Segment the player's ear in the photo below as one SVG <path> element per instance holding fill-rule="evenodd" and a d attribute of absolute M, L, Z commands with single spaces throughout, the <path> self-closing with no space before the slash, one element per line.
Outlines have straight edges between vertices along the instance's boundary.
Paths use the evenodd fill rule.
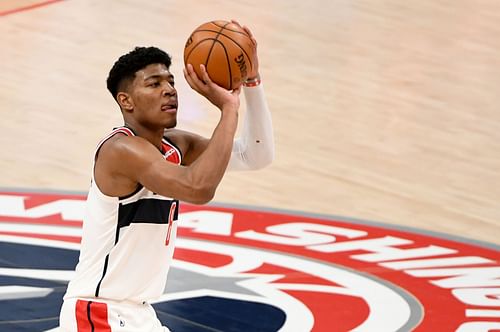
<path fill-rule="evenodd" d="M 133 108 L 133 101 L 131 97 L 128 93 L 124 92 L 119 92 L 116 97 L 117 101 L 122 109 L 124 110 L 131 111 Z"/>

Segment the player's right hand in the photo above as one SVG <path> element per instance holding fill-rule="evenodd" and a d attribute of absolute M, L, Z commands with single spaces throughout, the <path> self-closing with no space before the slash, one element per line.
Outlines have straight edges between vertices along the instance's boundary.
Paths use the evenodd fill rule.
<path fill-rule="evenodd" d="M 198 77 L 191 64 L 187 64 L 186 68 L 184 68 L 184 76 L 186 80 L 191 87 L 193 89 L 208 99 L 208 100 L 222 111 L 229 111 L 234 110 L 236 113 L 240 105 L 240 100 L 239 95 L 241 91 L 241 86 L 238 87 L 231 91 L 228 91 L 211 80 L 204 65 L 200 65 L 200 70 L 202 74 L 201 79 Z"/>

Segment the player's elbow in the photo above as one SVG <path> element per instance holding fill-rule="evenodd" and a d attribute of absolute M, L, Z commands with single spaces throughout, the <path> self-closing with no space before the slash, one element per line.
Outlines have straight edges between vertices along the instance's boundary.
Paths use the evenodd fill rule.
<path fill-rule="evenodd" d="M 264 168 L 270 165 L 274 160 L 275 155 L 274 154 L 274 149 L 267 149 L 269 150 L 261 151 L 257 157 L 251 158 L 251 162 L 249 159 L 248 163 L 251 169 L 256 170 Z"/>
<path fill-rule="evenodd" d="M 203 185 L 201 186 L 197 186 L 192 188 L 190 197 L 189 202 L 195 204 L 205 204 L 209 202 L 214 198 L 216 190 L 216 188 L 212 186 L 207 185 Z"/>
<path fill-rule="evenodd" d="M 264 155 L 260 164 L 259 163 L 259 168 L 263 168 L 268 166 L 271 165 L 274 160 L 275 156 L 275 154 L 274 149 L 269 149 Z"/>
<path fill-rule="evenodd" d="M 205 204 L 209 203 L 213 199 L 215 195 L 215 191 L 207 193 L 205 193 L 201 194 L 194 203 L 197 204 Z"/>

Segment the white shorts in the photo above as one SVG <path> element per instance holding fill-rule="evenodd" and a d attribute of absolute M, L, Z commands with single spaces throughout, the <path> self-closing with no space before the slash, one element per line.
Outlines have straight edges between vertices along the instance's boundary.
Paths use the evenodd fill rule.
<path fill-rule="evenodd" d="M 59 331 L 64 332 L 88 331 L 101 332 L 169 332 L 170 330 L 161 324 L 157 317 L 153 307 L 148 303 L 138 304 L 126 302 L 98 301 L 94 301 L 91 299 L 81 299 L 71 298 L 65 300 L 62 306 L 60 314 L 60 326 Z"/>

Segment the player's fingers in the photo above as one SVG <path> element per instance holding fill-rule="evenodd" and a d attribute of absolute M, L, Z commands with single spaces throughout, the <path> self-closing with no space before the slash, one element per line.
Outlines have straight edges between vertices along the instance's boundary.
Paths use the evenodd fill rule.
<path fill-rule="evenodd" d="M 192 65 L 188 63 L 185 68 L 186 73 L 189 78 L 192 78 L 195 73 L 194 72 L 193 66 Z"/>
<path fill-rule="evenodd" d="M 250 29 L 245 25 L 241 25 L 237 20 L 233 19 L 231 19 L 231 23 L 238 25 L 241 28 L 248 34 L 251 39 L 255 42 L 255 38 L 254 38 L 252 33 Z"/>
<path fill-rule="evenodd" d="M 251 39 L 255 49 L 257 49 L 257 40 L 252 36 L 250 37 Z"/>
<path fill-rule="evenodd" d="M 191 64 L 187 64 L 185 68 L 184 69 L 184 75 L 189 84 L 193 82 L 193 68 Z"/>
<path fill-rule="evenodd" d="M 202 75 L 201 79 L 203 82 L 203 83 L 208 85 L 208 84 L 212 83 L 212 82 L 209 76 L 207 70 L 206 72 L 206 67 L 202 64 L 200 64 L 200 70 Z"/>
<path fill-rule="evenodd" d="M 231 92 L 232 95 L 239 96 L 242 89 L 242 85 L 237 86 L 239 87 L 234 88 Z"/>
<path fill-rule="evenodd" d="M 204 84 L 198 77 L 191 64 L 187 64 L 186 69 L 185 67 L 184 72 L 186 80 L 190 86 L 190 87 L 199 92 L 200 92 Z"/>
<path fill-rule="evenodd" d="M 250 38 L 253 38 L 253 34 L 250 29 L 246 26 L 242 26 L 242 29 L 248 34 Z"/>
<path fill-rule="evenodd" d="M 253 35 L 251 31 L 248 27 L 244 26 L 241 28 L 243 28 L 246 33 L 247 33 L 251 40 L 255 48 L 257 47 L 257 41 L 255 37 Z"/>
<path fill-rule="evenodd" d="M 185 78 L 188 83 L 190 83 L 191 77 L 190 79 L 190 74 L 188 68 L 190 66 L 189 64 L 184 68 L 183 69 L 183 73 Z"/>
<path fill-rule="evenodd" d="M 233 19 L 231 19 L 231 23 L 235 24 L 241 27 L 241 25 L 237 20 Z"/>

